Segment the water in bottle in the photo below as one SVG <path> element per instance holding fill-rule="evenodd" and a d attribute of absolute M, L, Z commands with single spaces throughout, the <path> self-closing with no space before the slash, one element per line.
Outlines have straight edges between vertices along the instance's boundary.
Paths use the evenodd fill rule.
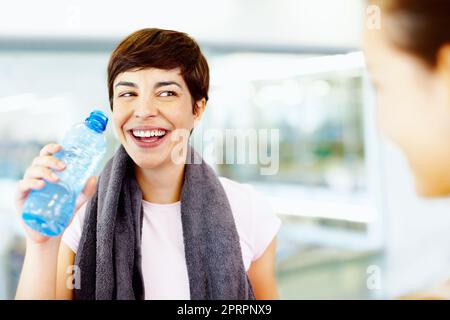
<path fill-rule="evenodd" d="M 25 223 L 33 229 L 47 236 L 58 236 L 68 225 L 74 212 L 76 199 L 79 194 L 83 189 L 89 177 L 93 175 L 95 171 L 106 151 L 106 141 L 104 135 L 108 119 L 102 111 L 93 111 L 85 121 L 72 127 L 66 134 L 61 142 L 62 150 L 53 155 L 67 165 L 64 171 L 52 171 L 59 176 L 59 180 L 55 183 L 51 183 L 47 181 L 45 186 L 40 190 L 32 190 L 26 199 L 23 210 L 22 217 Z"/>

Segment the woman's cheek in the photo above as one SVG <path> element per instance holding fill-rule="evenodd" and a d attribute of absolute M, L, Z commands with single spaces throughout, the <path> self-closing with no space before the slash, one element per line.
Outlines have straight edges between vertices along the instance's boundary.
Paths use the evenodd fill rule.
<path fill-rule="evenodd" d="M 127 117 L 125 113 L 120 109 L 122 108 L 115 107 L 113 113 L 113 120 L 116 133 L 119 137 L 123 136 L 124 135 L 123 131 L 123 127 L 126 123 L 127 121 Z"/>
<path fill-rule="evenodd" d="M 163 109 L 160 110 L 164 110 L 161 113 L 165 119 L 166 119 L 170 122 L 173 127 L 173 129 L 189 129 L 189 125 L 191 122 L 192 114 L 186 112 L 185 108 L 181 108 L 176 106 L 172 108 L 167 107 Z"/>

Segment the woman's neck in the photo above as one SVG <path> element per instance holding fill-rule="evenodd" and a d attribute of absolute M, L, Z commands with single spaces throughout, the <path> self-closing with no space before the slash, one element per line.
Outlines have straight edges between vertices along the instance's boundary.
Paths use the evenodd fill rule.
<path fill-rule="evenodd" d="M 141 189 L 143 196 L 143 200 L 158 204 L 168 204 L 176 202 L 180 200 L 181 193 L 184 177 L 184 164 L 176 164 L 171 162 L 168 164 L 164 164 L 155 169 L 144 169 L 137 166 L 135 168 L 136 179 Z"/>

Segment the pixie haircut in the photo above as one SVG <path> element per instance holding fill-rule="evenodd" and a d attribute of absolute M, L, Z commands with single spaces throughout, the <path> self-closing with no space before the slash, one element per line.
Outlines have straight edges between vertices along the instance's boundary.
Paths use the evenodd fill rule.
<path fill-rule="evenodd" d="M 450 44 L 450 0 L 370 0 L 372 4 L 379 5 L 383 11 L 393 18 L 387 32 L 388 36 L 393 44 L 400 48 L 416 55 L 432 67 L 436 67 L 438 51 L 445 45 Z"/>
<path fill-rule="evenodd" d="M 208 64 L 198 45 L 195 40 L 185 33 L 170 30 L 166 30 L 154 28 L 146 28 L 137 31 L 122 40 L 112 53 L 109 62 L 107 71 L 108 77 L 108 87 L 109 99 L 111 110 L 113 109 L 113 84 L 116 77 L 121 73 L 132 70 L 134 71 L 149 68 L 154 68 L 166 70 L 171 70 L 176 68 L 180 68 L 181 75 L 186 83 L 192 98 L 193 108 L 193 113 L 196 113 L 196 102 L 202 99 L 208 100 L 209 80 L 209 69 Z"/>

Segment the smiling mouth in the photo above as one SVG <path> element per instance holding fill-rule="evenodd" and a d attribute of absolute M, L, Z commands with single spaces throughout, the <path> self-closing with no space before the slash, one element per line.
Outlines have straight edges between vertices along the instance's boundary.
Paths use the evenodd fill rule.
<path fill-rule="evenodd" d="M 165 136 L 167 132 L 165 129 L 148 130 L 144 130 L 134 129 L 129 131 L 131 132 L 131 133 L 135 138 L 139 139 L 156 138 L 160 138 Z"/>
<path fill-rule="evenodd" d="M 134 129 L 128 130 L 128 132 L 135 142 L 141 147 L 150 147 L 158 145 L 168 134 L 170 131 L 162 128 L 152 129 L 141 129 L 137 128 L 139 129 Z"/>

